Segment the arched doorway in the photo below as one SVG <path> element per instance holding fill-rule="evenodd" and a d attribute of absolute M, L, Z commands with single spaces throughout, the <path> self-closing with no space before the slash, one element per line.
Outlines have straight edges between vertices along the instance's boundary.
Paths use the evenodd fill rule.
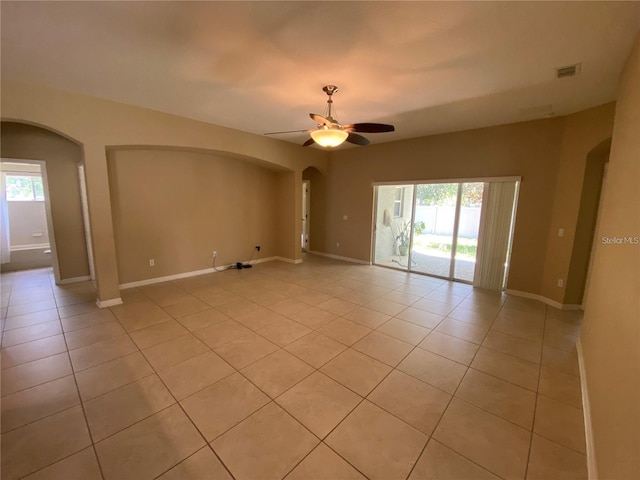
<path fill-rule="evenodd" d="M 19 159 L 27 161 L 39 161 L 46 167 L 46 180 L 51 212 L 52 235 L 50 239 L 56 283 L 63 284 L 89 280 L 91 276 L 87 251 L 88 241 L 85 232 L 85 221 L 83 215 L 81 187 L 78 167 L 83 162 L 83 151 L 81 145 L 57 133 L 42 127 L 17 122 L 3 121 L 1 131 L 1 158 Z"/>
<path fill-rule="evenodd" d="M 611 137 L 593 148 L 587 156 L 574 242 L 567 282 L 567 289 L 564 303 L 576 305 L 582 304 L 588 284 L 592 253 L 603 186 L 606 162 L 608 162 L 611 145 Z"/>

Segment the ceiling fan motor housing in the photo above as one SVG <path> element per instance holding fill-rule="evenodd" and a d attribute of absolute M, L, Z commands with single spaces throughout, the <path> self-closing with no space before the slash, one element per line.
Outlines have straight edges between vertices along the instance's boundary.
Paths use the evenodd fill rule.
<path fill-rule="evenodd" d="M 333 95 L 334 93 L 338 92 L 339 89 L 338 86 L 332 85 L 326 85 L 323 87 L 323 91 L 329 96 Z"/>

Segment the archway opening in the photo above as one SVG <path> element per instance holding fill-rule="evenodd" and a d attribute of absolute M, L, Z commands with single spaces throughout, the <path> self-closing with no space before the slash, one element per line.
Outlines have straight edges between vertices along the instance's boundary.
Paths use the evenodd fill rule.
<path fill-rule="evenodd" d="M 611 137 L 593 148 L 587 156 L 574 242 L 567 282 L 567 287 L 564 304 L 581 305 L 587 288 L 593 246 L 605 173 L 605 166 L 609 159 L 611 144 Z"/>
<path fill-rule="evenodd" d="M 13 159 L 27 162 L 40 161 L 46 170 L 45 187 L 49 194 L 52 234 L 49 239 L 56 283 L 61 284 L 89 280 L 91 275 L 87 251 L 89 242 L 86 233 L 81 197 L 81 186 L 78 167 L 83 161 L 83 153 L 82 146 L 57 132 L 42 127 L 20 122 L 4 121 L 1 124 L 1 155 L 3 159 Z"/>

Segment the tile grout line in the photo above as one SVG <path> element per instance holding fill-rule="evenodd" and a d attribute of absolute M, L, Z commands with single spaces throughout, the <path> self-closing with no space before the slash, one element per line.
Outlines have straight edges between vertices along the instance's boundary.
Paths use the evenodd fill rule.
<path fill-rule="evenodd" d="M 419 460 L 422 456 L 428 445 L 432 439 L 440 444 L 437 439 L 433 438 L 435 433 L 447 412 L 454 398 L 458 398 L 456 394 L 468 372 L 471 367 L 471 364 L 475 358 L 479 349 L 478 349 L 474 355 L 474 357 L 471 361 L 464 374 L 453 393 L 452 393 L 446 406 L 435 425 L 432 431 L 431 435 L 429 435 L 429 439 L 423 448 L 418 457 L 407 477 L 408 479 L 411 474 L 415 468 Z M 441 443 L 452 451 L 478 466 L 484 470 L 488 471 L 497 476 L 500 477 L 500 476 L 484 467 L 473 460 L 468 458 L 464 455 L 446 444 Z M 488 335 L 488 331 L 484 336 Z M 459 400 L 466 401 L 461 399 Z M 497 313 L 496 316 L 497 319 Z"/>
<path fill-rule="evenodd" d="M 103 480 L 105 479 L 103 468 L 99 458 L 96 451 L 95 444 L 88 420 L 83 399 L 82 398 L 76 376 L 73 368 L 73 364 L 71 358 L 66 338 L 63 333 L 63 338 L 68 351 L 66 351 L 69 363 L 72 373 L 76 390 L 82 411 L 85 424 L 95 459 L 101 476 Z M 62 330 L 62 322 L 60 319 L 61 328 Z"/>
<path fill-rule="evenodd" d="M 294 417 L 285 409 L 276 402 L 274 398 L 273 398 L 259 387 L 259 386 L 254 384 L 254 382 L 243 374 L 242 371 L 233 366 L 222 357 L 221 357 L 214 351 L 212 347 L 205 342 L 203 342 L 209 350 L 220 358 L 231 367 L 234 371 L 230 374 L 224 377 L 217 380 L 211 384 L 206 386 L 199 390 L 191 394 L 183 400 L 185 400 L 197 394 L 223 380 L 233 375 L 238 374 L 261 392 L 269 399 L 269 401 L 248 415 L 239 420 L 227 429 L 214 438 L 210 443 L 203 433 L 184 409 L 180 400 L 179 402 L 173 393 L 165 383 L 163 379 L 159 376 L 159 372 L 152 365 L 151 367 L 156 373 L 162 383 L 172 396 L 184 414 L 188 419 L 204 440 L 207 447 L 210 448 L 213 453 L 216 457 L 221 463 L 226 470 L 234 479 L 235 477 L 229 468 L 220 457 L 211 444 L 217 439 L 221 437 L 244 421 L 250 417 L 254 415 L 267 406 L 272 403 L 276 404 L 280 408 L 288 415 L 301 425 L 314 436 L 313 432 L 310 432 L 306 426 L 305 426 Z M 275 344 L 279 349 L 263 357 L 243 367 L 246 368 L 269 356 L 274 353 L 280 351 L 284 351 L 290 355 L 292 354 L 284 349 L 285 348 Z M 299 380 L 295 385 L 291 386 L 288 390 L 304 380 L 317 371 L 318 370 L 313 370 L 310 374 Z M 264 338 L 271 343 L 274 343 L 267 339 L 255 331 L 251 331 L 257 334 Z M 184 461 L 183 459 L 182 461 L 175 465 L 171 467 L 167 472 Z M 178 363 L 167 368 L 167 369 L 179 364 L 185 362 L 180 362 Z M 229 319 L 235 321 L 233 322 L 239 323 L 233 318 L 229 317 Z M 228 342 L 224 343 L 227 344 L 237 339 L 233 339 Z M 226 316 L 226 313 L 218 312 Z M 194 337 L 199 338 L 191 332 Z M 140 351 L 143 355 L 144 357 L 144 352 Z M 312 449 L 307 455 L 313 451 Z M 210 307 L 214 309 L 216 307 Z M 307 335 L 311 333 L 310 331 Z M 194 356 L 190 358 L 195 358 Z M 188 359 L 184 361 L 188 361 Z"/>
<path fill-rule="evenodd" d="M 450 395 L 448 392 L 444 392 L 451 396 L 447 405 L 440 416 L 430 435 L 425 435 L 427 436 L 427 440 L 422 448 L 420 452 L 416 457 L 415 461 L 412 466 L 408 473 L 406 478 L 410 478 L 409 477 L 415 468 L 432 437 L 432 436 L 447 410 L 449 405 L 454 397 L 455 393 Z M 382 382 L 395 370 L 398 370 L 396 366 L 369 392 L 365 398 L 365 401 L 371 393 L 375 391 Z M 373 404 L 380 408 L 384 411 L 390 414 L 404 423 L 408 425 L 414 429 L 423 433 L 415 427 L 409 424 L 395 415 L 389 412 L 385 409 L 372 402 L 368 400 Z M 417 345 L 422 342 L 418 342 L 403 358 L 398 364 L 398 365 L 412 353 L 416 348 L 420 348 Z M 430 333 L 434 330 L 432 329 L 422 340 L 430 335 Z M 409 375 L 413 378 L 416 378 L 417 381 L 423 381 L 417 378 L 412 375 Z M 437 388 L 425 382 L 422 382 L 432 387 Z M 333 431 L 338 426 L 341 422 L 331 431 Z M 342 420 L 346 420 L 347 416 Z M 456 392 L 459 385 L 459 383 L 457 388 L 456 386 Z M 439 324 L 445 320 L 443 319 Z M 405 373 L 400 370 L 397 371 Z M 460 382 L 462 382 L 462 378 Z M 394 318 L 396 317 L 391 317 Z M 466 371 L 465 374 L 466 376 Z M 329 433 L 327 436 L 328 437 Z"/>
<path fill-rule="evenodd" d="M 228 473 L 235 479 L 235 478 L 227 466 L 212 448 L 204 435 L 184 409 L 180 402 L 166 384 L 155 368 L 148 362 L 147 358 L 136 342 L 135 342 L 118 317 L 112 313 L 123 329 L 130 340 L 136 348 L 138 353 L 143 357 L 154 373 L 143 378 L 147 378 L 153 376 L 157 377 L 171 397 L 174 399 L 174 403 L 135 422 L 121 429 L 109 436 L 101 440 L 102 441 L 114 436 L 139 423 L 155 415 L 176 405 L 178 406 L 185 417 L 195 429 L 204 441 L 206 445 L 202 448 L 208 447 L 220 462 Z M 200 448 L 187 457 L 180 460 L 177 464 L 173 465 L 167 470 L 161 473 L 156 478 L 164 474 L 183 462 L 188 458 L 202 449 Z M 141 379 L 137 380 L 126 385 L 129 385 L 135 383 Z M 231 374 L 218 380 L 222 380 L 233 374 Z M 112 390 L 104 393 L 105 395 L 114 391 Z M 94 451 L 95 449 L 95 443 L 94 445 Z"/>
<path fill-rule="evenodd" d="M 391 370 L 370 390 L 366 396 L 362 396 L 357 392 L 353 391 L 352 389 L 331 377 L 326 376 L 336 383 L 344 388 L 351 391 L 362 399 L 322 438 L 320 438 L 320 442 L 329 448 L 347 463 L 366 478 L 369 478 L 354 465 L 328 445 L 325 441 L 348 417 L 363 403 L 367 401 L 384 411 L 411 428 L 423 434 L 425 434 L 412 425 L 409 424 L 399 417 L 367 399 L 368 396 L 390 375 L 396 368 L 391 366 Z M 323 366 L 329 363 L 336 358 L 341 355 L 348 350 L 353 348 L 356 343 L 378 329 L 372 329 L 372 331 L 368 333 L 363 337 L 355 342 L 351 345 L 345 345 L 347 348 L 337 355 L 331 359 L 326 362 Z M 317 446 L 309 452 L 299 461 L 285 476 L 290 474 L 301 462 L 315 450 Z M 308 430 L 309 429 L 283 407 L 278 404 L 286 413 Z M 368 355 L 367 354 L 354 349 L 357 352 L 367 356 L 387 366 L 389 366 L 383 362 Z M 411 352 L 418 348 L 417 345 L 413 345 L 413 347 L 403 358 L 403 359 L 407 357 Z M 282 395 L 302 381 L 301 379 L 300 382 L 298 382 L 294 385 L 281 394 Z M 320 371 L 320 367 L 315 371 L 325 375 L 325 373 Z M 340 315 L 339 318 L 342 318 L 348 321 L 352 321 L 344 318 L 344 315 Z M 419 455 L 416 459 L 416 463 L 419 459 Z M 316 330 L 315 332 L 322 334 Z M 356 321 L 352 323 L 357 324 Z M 309 332 L 310 335 L 313 332 Z M 275 400 L 276 399 L 272 400 L 276 403 Z M 312 431 L 311 433 L 315 435 Z"/>
<path fill-rule="evenodd" d="M 528 472 L 529 466 L 531 459 L 531 452 L 533 444 L 533 434 L 534 436 L 536 417 L 538 404 L 542 367 L 542 355 L 543 345 L 541 345 L 541 349 L 540 354 L 541 357 L 538 372 L 538 378 L 534 408 L 532 425 L 530 438 L 529 443 L 529 448 L 525 472 L 525 479 Z M 546 329 L 547 323 L 547 314 L 548 306 L 545 305 L 545 311 L 543 329 L 543 341 Z"/>

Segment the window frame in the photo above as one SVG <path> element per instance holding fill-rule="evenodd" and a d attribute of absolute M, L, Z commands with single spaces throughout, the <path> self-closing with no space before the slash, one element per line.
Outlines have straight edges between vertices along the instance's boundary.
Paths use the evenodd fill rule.
<path fill-rule="evenodd" d="M 403 216 L 404 205 L 405 189 L 404 187 L 397 187 L 394 195 L 393 218 L 402 218 Z M 400 192 L 400 198 L 396 198 L 398 197 L 398 192 Z"/>
<path fill-rule="evenodd" d="M 6 202 L 45 202 L 45 196 L 44 181 L 41 174 L 26 172 L 6 172 L 4 176 Z M 30 180 L 32 197 L 28 199 L 22 198 L 9 198 L 8 179 L 11 177 L 18 177 L 27 178 Z M 42 198 L 37 197 L 35 182 L 37 180 L 39 180 L 42 187 Z"/>

